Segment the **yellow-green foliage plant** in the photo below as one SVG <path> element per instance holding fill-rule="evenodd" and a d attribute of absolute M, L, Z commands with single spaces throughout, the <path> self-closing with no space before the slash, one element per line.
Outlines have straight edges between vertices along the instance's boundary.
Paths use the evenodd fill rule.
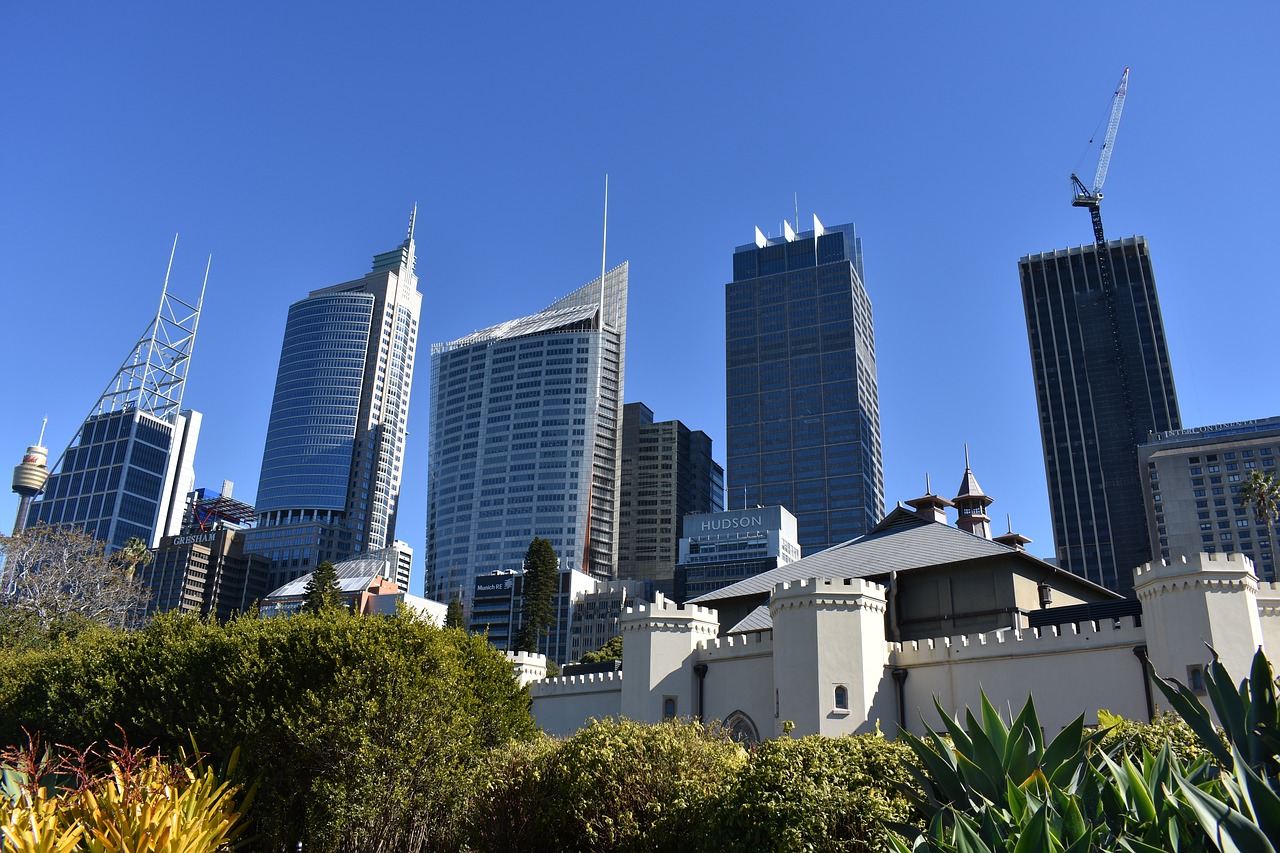
<path fill-rule="evenodd" d="M 123 747 L 110 747 L 104 771 L 93 772 L 98 759 L 91 753 L 38 754 L 34 742 L 26 749 L 4 754 L 4 820 L 0 827 L 0 849 L 37 853 L 135 853 L 211 853 L 230 849 L 246 830 L 245 814 L 252 797 L 252 790 L 240 797 L 240 789 L 200 762 L 168 763 L 162 757 Z"/>

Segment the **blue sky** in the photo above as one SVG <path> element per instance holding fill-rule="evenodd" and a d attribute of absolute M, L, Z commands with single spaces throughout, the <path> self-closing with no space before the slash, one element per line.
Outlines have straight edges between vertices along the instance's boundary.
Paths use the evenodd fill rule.
<path fill-rule="evenodd" d="M 214 261 L 184 404 L 205 413 L 196 469 L 203 486 L 234 479 L 239 498 L 253 499 L 287 305 L 312 289 L 363 276 L 374 253 L 395 247 L 417 202 L 423 347 L 541 308 L 599 273 L 603 174 L 610 173 L 609 264 L 632 262 L 626 397 L 709 433 L 724 460 L 724 293 L 734 246 L 751 241 L 754 226 L 776 235 L 798 196 L 801 220 L 858 224 L 876 325 L 887 503 L 919 495 L 926 471 L 944 495 L 959 486 L 966 441 L 981 484 L 1042 555 L 1053 547 L 1016 262 L 1020 255 L 1092 241 L 1087 213 L 1069 206 L 1068 173 L 1091 174 L 1096 160 L 1079 161 L 1125 65 L 1133 72 L 1102 211 L 1109 236 L 1144 235 L 1150 241 L 1184 422 L 1196 425 L 1280 414 L 1275 386 L 1276 226 L 1280 6 L 1273 3 L 1195 4 L 675 4 L 228 4 L 6 4 L 0 25 L 0 327 L 10 379 L 0 424 L 0 459 L 16 463 L 48 414 L 47 445 L 58 455 L 154 312 L 174 232 L 181 234 L 171 283 L 180 295 L 196 290 L 208 254 Z M 429 368 L 424 357 L 415 380 L 399 535 L 416 547 L 414 588 L 420 588 L 425 511 Z M 0 498 L 0 522 L 8 529 L 17 497 Z"/>

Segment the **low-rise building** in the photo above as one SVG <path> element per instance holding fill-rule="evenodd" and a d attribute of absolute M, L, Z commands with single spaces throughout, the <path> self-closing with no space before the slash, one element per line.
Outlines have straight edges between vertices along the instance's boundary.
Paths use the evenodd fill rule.
<path fill-rule="evenodd" d="M 772 506 L 719 512 L 689 514 L 684 520 L 684 534 L 679 543 L 679 559 L 675 569 L 674 600 L 684 601 L 709 593 L 800 559 L 796 517 L 784 507 Z"/>

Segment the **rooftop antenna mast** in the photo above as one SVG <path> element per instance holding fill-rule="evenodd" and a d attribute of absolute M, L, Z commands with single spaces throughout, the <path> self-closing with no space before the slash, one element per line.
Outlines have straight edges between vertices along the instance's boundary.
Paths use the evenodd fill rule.
<path fill-rule="evenodd" d="M 162 420 L 168 420 L 181 410 L 184 390 L 212 260 L 210 254 L 198 298 L 193 304 L 176 297 L 168 288 L 178 238 L 176 234 L 164 278 L 158 310 L 89 413 L 90 418 L 108 413 L 136 408 Z M 66 447 L 75 446 L 80 438 L 83 423 Z M 50 470 L 56 470 L 62 459 L 61 454 Z"/>
<path fill-rule="evenodd" d="M 608 190 L 608 172 L 605 176 L 604 195 L 603 228 L 602 233 L 602 252 L 600 286 L 600 307 L 601 323 L 604 323 L 605 307 L 604 302 L 607 247 Z"/>

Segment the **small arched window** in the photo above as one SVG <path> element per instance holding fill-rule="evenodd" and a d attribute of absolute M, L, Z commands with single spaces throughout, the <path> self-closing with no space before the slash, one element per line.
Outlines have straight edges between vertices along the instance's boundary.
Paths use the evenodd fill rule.
<path fill-rule="evenodd" d="M 843 685 L 837 685 L 834 690 L 834 694 L 835 710 L 840 711 L 849 711 L 849 700 L 848 689 Z"/>
<path fill-rule="evenodd" d="M 671 696 L 666 696 L 663 700 L 662 712 L 664 721 L 674 719 L 677 714 L 677 701 L 675 697 Z"/>
<path fill-rule="evenodd" d="M 736 710 L 726 717 L 724 725 L 733 741 L 746 745 L 754 745 L 760 743 L 760 739 L 757 728 L 751 718 L 740 710 Z"/>

